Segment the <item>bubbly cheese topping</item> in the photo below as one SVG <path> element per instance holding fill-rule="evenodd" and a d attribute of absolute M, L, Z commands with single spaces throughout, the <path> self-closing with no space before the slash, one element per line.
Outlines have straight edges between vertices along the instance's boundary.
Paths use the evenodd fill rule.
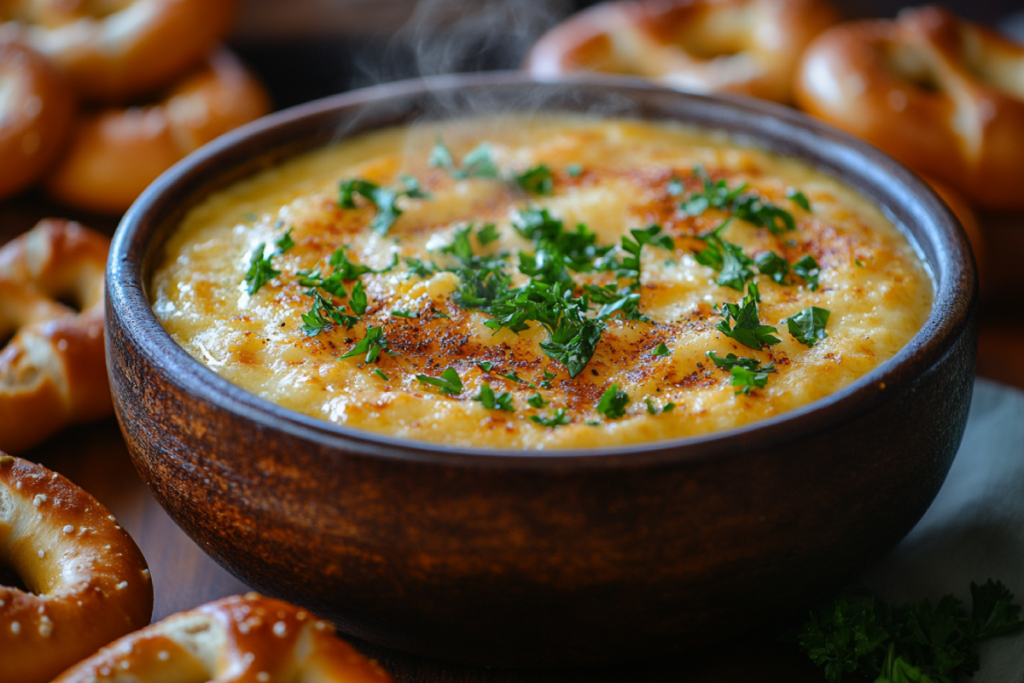
<path fill-rule="evenodd" d="M 670 124 L 551 116 L 431 123 L 370 134 L 291 160 L 214 194 L 190 212 L 170 241 L 151 285 L 153 310 L 176 342 L 217 374 L 271 402 L 333 423 L 401 437 L 459 445 L 522 449 L 611 446 L 708 433 L 777 415 L 833 393 L 892 357 L 919 330 L 931 309 L 932 283 L 910 244 L 876 207 L 842 184 L 796 161 L 742 146 L 728 137 Z M 593 248 L 568 267 L 547 270 L 566 306 L 534 312 L 521 325 L 496 326 L 494 317 L 529 307 L 527 298 L 498 310 L 487 303 L 544 276 L 542 230 L 530 230 L 530 220 L 550 231 L 594 233 Z M 777 328 L 751 349 L 724 332 L 752 324 L 723 304 L 742 304 L 746 278 L 760 290 L 753 323 Z M 737 207 L 775 207 L 794 218 L 794 230 L 780 217 L 769 229 Z M 339 205 L 339 182 L 363 180 L 396 193 L 372 194 L 373 185 L 348 184 L 347 208 Z M 707 353 L 751 359 L 737 371 L 717 366 Z M 623 244 L 624 237 L 640 245 L 638 281 Z M 491 272 L 491 289 L 475 287 L 472 276 Z M 451 164 L 434 147 L 439 136 L 452 156 Z M 791 272 L 772 278 L 783 258 Z M 712 190 L 708 194 L 697 164 L 705 168 Z M 544 169 L 516 182 L 515 177 L 543 165 Z"/>

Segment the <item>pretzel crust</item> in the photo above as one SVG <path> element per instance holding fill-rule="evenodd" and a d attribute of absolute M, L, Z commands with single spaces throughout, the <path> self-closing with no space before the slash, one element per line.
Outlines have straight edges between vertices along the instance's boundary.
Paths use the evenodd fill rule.
<path fill-rule="evenodd" d="M 71 130 L 75 104 L 71 89 L 44 57 L 26 47 L 14 44 L 0 44 L 0 91 L 8 94 L 0 100 L 0 199 L 16 193 L 29 186 L 39 178 L 61 150 L 64 142 Z"/>
<path fill-rule="evenodd" d="M 883 20 L 852 22 L 829 29 L 812 42 L 802 58 L 794 88 L 799 107 L 880 147 L 919 172 L 928 173 L 962 191 L 979 204 L 992 209 L 1024 209 L 1024 197 L 1019 180 L 1024 174 L 1024 87 L 1024 48 L 981 26 L 969 23 L 936 6 L 902 11 L 895 21 Z"/>
<path fill-rule="evenodd" d="M 792 76 L 802 49 L 817 33 L 837 21 L 836 13 L 824 0 L 643 0 L 607 2 L 578 13 L 543 36 L 532 49 L 525 67 L 534 77 L 551 78 L 575 71 L 599 71 L 634 74 L 657 80 L 668 86 L 699 92 L 732 92 L 783 102 L 790 101 Z"/>
<path fill-rule="evenodd" d="M 46 56 L 65 74 L 86 99 L 105 102 L 123 102 L 156 89 L 196 64 L 228 31 L 237 9 L 238 0 L 119 0 L 113 3 L 94 0 L 24 0 L 0 3 L 0 42 L 17 41 L 29 45 Z"/>
<path fill-rule="evenodd" d="M 70 423 L 93 420 L 113 412 L 105 368 L 104 347 L 104 272 L 110 240 L 73 222 L 52 219 L 40 222 L 34 229 L 0 248 L 0 339 L 14 331 L 14 336 L 0 353 L 0 448 L 13 452 L 25 450 Z M 57 301 L 70 298 L 79 306 L 79 312 Z"/>
<path fill-rule="evenodd" d="M 334 627 L 298 607 L 252 593 L 244 596 L 229 597 L 171 617 L 113 643 L 58 677 L 53 683 L 144 683 L 169 680 L 228 681 L 232 683 L 267 683 L 286 680 L 306 680 L 324 683 L 393 683 L 393 679 L 377 664 L 334 636 Z"/>
<path fill-rule="evenodd" d="M 45 683 L 72 664 L 115 639 L 149 622 L 153 604 L 153 589 L 146 563 L 135 543 L 100 503 L 67 479 L 39 465 L 0 453 L 0 564 L 11 568 L 32 592 L 0 586 L 0 669 L 4 683 Z"/>
<path fill-rule="evenodd" d="M 199 69 L 174 86 L 162 99 L 149 106 L 105 109 L 87 115 L 81 120 L 67 152 L 44 182 L 49 193 L 65 204 L 100 213 L 119 213 L 125 211 L 142 191 L 166 169 L 207 142 L 270 111 L 269 97 L 260 82 L 228 51 L 221 50 L 208 57 Z"/>

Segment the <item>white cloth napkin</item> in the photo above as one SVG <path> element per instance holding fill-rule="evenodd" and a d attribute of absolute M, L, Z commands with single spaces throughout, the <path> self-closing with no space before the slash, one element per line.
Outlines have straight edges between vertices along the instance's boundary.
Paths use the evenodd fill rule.
<path fill-rule="evenodd" d="M 1014 594 L 1018 603 L 1024 603 L 1024 393 L 980 378 L 976 384 L 965 436 L 942 489 L 922 519 L 898 546 L 864 575 L 864 584 L 898 604 L 929 598 L 934 604 L 942 595 L 953 594 L 970 610 L 970 581 L 982 583 L 990 578 L 1002 581 Z M 981 669 L 971 680 L 975 683 L 1024 683 L 1024 629 L 980 645 Z"/>

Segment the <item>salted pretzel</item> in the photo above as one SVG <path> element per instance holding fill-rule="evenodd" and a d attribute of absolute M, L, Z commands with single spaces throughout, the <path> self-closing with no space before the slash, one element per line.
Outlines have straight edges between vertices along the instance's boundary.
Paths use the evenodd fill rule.
<path fill-rule="evenodd" d="M 7 568 L 28 590 L 0 585 L 0 679 L 5 683 L 46 683 L 71 665 L 110 642 L 149 623 L 153 605 L 153 588 L 146 562 L 134 542 L 100 503 L 67 479 L 39 465 L 0 453 L 0 568 Z"/>
<path fill-rule="evenodd" d="M 334 627 L 298 607 L 251 593 L 224 599 L 175 615 L 115 642 L 58 677 L 53 683 L 141 683 L 189 680 L 223 683 L 282 683 L 289 681 L 316 681 L 320 683 L 392 683 L 393 679 L 375 662 L 366 658 L 334 636 Z"/>
<path fill-rule="evenodd" d="M 104 109 L 83 117 L 68 149 L 44 182 L 50 194 L 63 203 L 95 212 L 118 213 L 125 211 L 142 191 L 165 170 L 197 148 L 219 136 L 270 111 L 269 97 L 261 84 L 231 53 L 221 50 L 208 57 L 200 69 L 173 87 L 161 100 L 147 106 Z"/>
<path fill-rule="evenodd" d="M 580 12 L 544 35 L 530 51 L 525 68 L 535 77 L 549 78 L 576 71 L 597 71 L 640 75 L 680 89 L 701 92 L 732 92 L 783 102 L 789 101 L 792 75 L 802 49 L 815 35 L 838 19 L 826 0 L 641 0 L 608 2 Z"/>
<path fill-rule="evenodd" d="M 896 20 L 853 22 L 837 26 L 816 37 L 803 56 L 795 84 L 796 100 L 803 109 L 871 142 L 920 172 L 930 174 L 962 191 L 979 204 L 992 209 L 1024 209 L 1024 191 L 1019 178 L 1024 177 L 1024 45 L 1018 45 L 984 27 L 969 23 L 936 6 L 902 11 Z"/>
<path fill-rule="evenodd" d="M 104 273 L 109 240 L 76 223 L 60 220 L 44 220 L 30 231 L 0 248 L 0 341 L 14 334 L 0 350 L 0 447 L 13 453 L 26 449 L 70 423 L 92 420 L 113 412 L 105 369 L 103 328 Z M 61 301 L 73 302 L 73 308 Z"/>
<path fill-rule="evenodd" d="M 0 93 L 5 94 L 0 99 L 0 199 L 26 188 L 38 179 L 60 151 L 63 143 L 71 129 L 75 106 L 72 90 L 46 59 L 34 51 L 16 44 L 0 44 Z"/>
<path fill-rule="evenodd" d="M 0 42 L 18 41 L 29 45 L 53 61 L 86 99 L 106 102 L 123 102 L 161 87 L 197 63 L 229 30 L 238 4 L 237 0 L 0 0 Z"/>

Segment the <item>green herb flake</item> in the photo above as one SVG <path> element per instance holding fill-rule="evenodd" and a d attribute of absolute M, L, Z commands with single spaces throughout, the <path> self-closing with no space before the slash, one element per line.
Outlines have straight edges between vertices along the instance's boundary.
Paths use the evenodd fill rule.
<path fill-rule="evenodd" d="M 310 337 L 316 336 L 322 332 L 330 332 L 335 325 L 342 325 L 348 330 L 358 322 L 358 318 L 344 313 L 344 309 L 334 304 L 332 300 L 313 288 L 305 293 L 313 297 L 314 301 L 309 311 L 301 315 L 303 332 Z"/>
<path fill-rule="evenodd" d="M 362 179 L 350 179 L 342 181 L 340 185 L 338 206 L 343 209 L 356 209 L 355 196 L 360 195 L 376 207 L 377 212 L 370 225 L 371 230 L 381 235 L 385 235 L 403 211 L 397 206 L 397 200 L 402 197 L 417 198 L 429 198 L 430 195 L 422 191 L 417 180 L 409 176 L 401 176 L 403 189 L 387 188 Z"/>
<path fill-rule="evenodd" d="M 340 358 L 345 359 L 366 353 L 364 362 L 371 363 L 376 362 L 381 350 L 387 348 L 387 342 L 381 327 L 369 327 L 364 338 L 360 340 L 345 354 Z"/>
<path fill-rule="evenodd" d="M 774 327 L 761 324 L 757 305 L 760 301 L 760 296 L 756 283 L 750 282 L 748 286 L 748 293 L 739 304 L 727 303 L 723 305 L 721 312 L 723 319 L 715 326 L 719 331 L 743 345 L 756 350 L 760 349 L 764 346 L 768 346 L 780 343 L 780 339 L 772 335 L 779 331 Z"/>
<path fill-rule="evenodd" d="M 770 276 L 772 280 L 781 285 L 787 285 L 786 278 L 790 269 L 788 262 L 782 257 L 773 252 L 764 252 L 757 256 L 754 261 L 760 273 L 766 275 Z"/>
<path fill-rule="evenodd" d="M 484 246 L 500 238 L 500 233 L 497 231 L 494 223 L 488 223 L 478 230 L 477 234 L 477 238 L 480 244 Z"/>
<path fill-rule="evenodd" d="M 793 264 L 792 271 L 805 280 L 810 291 L 817 291 L 819 284 L 820 266 L 810 254 L 804 256 Z"/>
<path fill-rule="evenodd" d="M 475 397 L 471 400 L 478 401 L 488 410 L 494 410 L 496 409 L 508 412 L 514 412 L 514 407 L 512 401 L 512 395 L 508 392 L 502 392 L 496 395 L 490 385 L 485 383 L 481 385 L 480 392 L 477 397 Z"/>
<path fill-rule="evenodd" d="M 483 361 L 476 364 L 482 371 L 486 372 L 490 372 L 493 367 L 493 363 L 489 361 Z"/>
<path fill-rule="evenodd" d="M 564 408 L 558 408 L 549 416 L 542 416 L 536 415 L 530 416 L 530 420 L 545 427 L 554 428 L 561 426 L 567 425 L 571 423 L 571 419 Z"/>
<path fill-rule="evenodd" d="M 651 415 L 659 414 L 659 411 L 653 402 L 648 398 L 646 398 L 645 401 L 647 413 Z"/>
<path fill-rule="evenodd" d="M 366 313 L 368 303 L 368 299 L 362 281 L 358 280 L 353 288 L 349 300 L 349 306 L 355 314 L 360 316 Z"/>
<path fill-rule="evenodd" d="M 774 234 L 796 229 L 795 221 L 790 213 L 755 194 L 745 193 L 748 187 L 745 183 L 729 190 L 725 179 L 713 182 L 701 164 L 694 167 L 694 176 L 703 182 L 703 190 L 692 195 L 681 203 L 680 210 L 687 215 L 694 216 L 700 215 L 709 208 L 715 208 L 732 213 L 735 217 L 759 227 L 764 227 Z"/>
<path fill-rule="evenodd" d="M 612 384 L 603 394 L 596 408 L 597 412 L 611 419 L 617 419 L 625 415 L 626 409 L 630 402 L 630 398 L 626 392 L 620 391 L 617 384 Z"/>
<path fill-rule="evenodd" d="M 440 393 L 448 395 L 455 395 L 461 393 L 464 387 L 460 377 L 454 368 L 450 367 L 443 371 L 440 377 L 434 377 L 423 374 L 417 374 L 416 379 L 422 383 L 438 387 Z"/>
<path fill-rule="evenodd" d="M 409 319 L 418 319 L 418 314 L 407 310 L 395 309 L 390 312 L 392 317 L 397 317 Z"/>
<path fill-rule="evenodd" d="M 575 178 L 580 176 L 583 172 L 583 168 L 580 164 L 576 163 L 571 163 L 566 166 L 566 173 L 571 177 Z"/>
<path fill-rule="evenodd" d="M 672 402 L 668 402 L 664 407 L 662 410 L 662 413 L 667 413 L 672 411 L 676 408 L 676 404 Z"/>
<path fill-rule="evenodd" d="M 540 409 L 551 402 L 545 400 L 539 392 L 532 396 L 527 399 L 529 405 L 535 408 Z"/>
<path fill-rule="evenodd" d="M 463 157 L 461 167 L 456 167 L 452 155 L 440 136 L 438 136 L 429 156 L 428 162 L 431 167 L 445 169 L 453 179 L 462 180 L 472 177 L 489 178 L 498 178 L 498 168 L 493 159 L 489 142 L 483 142 Z"/>
<path fill-rule="evenodd" d="M 786 197 L 806 211 L 810 212 L 812 211 L 809 200 L 804 193 L 793 188 L 789 188 L 786 192 Z"/>
<path fill-rule="evenodd" d="M 259 243 L 253 251 L 249 268 L 244 279 L 247 286 L 247 293 L 251 296 L 257 292 L 268 282 L 282 273 L 272 267 L 271 257 L 264 257 L 265 243 Z"/>
<path fill-rule="evenodd" d="M 653 355 L 659 357 L 667 357 L 671 355 L 671 351 L 665 343 L 659 343 L 652 352 Z"/>
<path fill-rule="evenodd" d="M 786 323 L 790 334 L 799 342 L 810 348 L 815 346 L 819 341 L 827 338 L 826 325 L 830 315 L 830 310 L 812 306 L 780 322 Z"/>
<path fill-rule="evenodd" d="M 673 197 L 682 195 L 685 190 L 683 184 L 679 178 L 674 177 L 668 182 L 667 189 L 668 194 Z"/>
<path fill-rule="evenodd" d="M 740 366 L 736 366 L 731 369 L 731 385 L 741 387 L 734 392 L 737 394 L 749 394 L 752 388 L 762 388 L 766 386 L 769 375 L 765 372 L 759 372 Z"/>
<path fill-rule="evenodd" d="M 389 381 L 389 377 L 379 368 L 376 368 L 371 374 L 379 376 L 381 378 L 386 381 Z"/>
<path fill-rule="evenodd" d="M 518 186 L 529 194 L 545 196 L 551 196 L 553 188 L 553 177 L 550 168 L 544 164 L 540 164 L 529 169 L 515 176 L 514 179 Z"/>
<path fill-rule="evenodd" d="M 864 268 L 865 264 L 859 259 L 855 259 L 855 264 L 857 267 Z"/>
<path fill-rule="evenodd" d="M 517 383 L 526 384 L 526 380 L 519 377 L 515 371 L 501 376 Z"/>

